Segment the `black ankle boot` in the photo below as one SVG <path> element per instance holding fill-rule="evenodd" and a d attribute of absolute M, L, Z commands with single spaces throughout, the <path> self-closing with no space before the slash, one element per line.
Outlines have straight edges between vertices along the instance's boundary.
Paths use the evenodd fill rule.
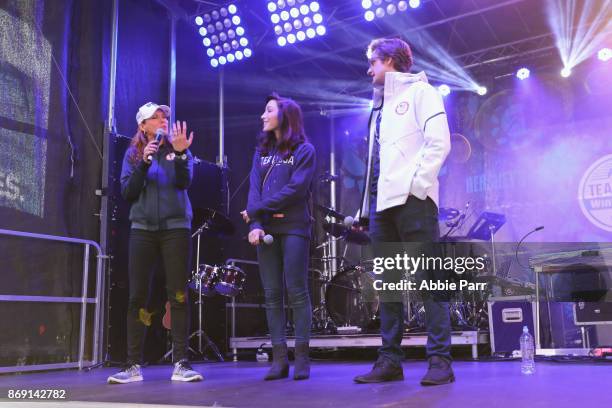
<path fill-rule="evenodd" d="M 289 370 L 288 355 L 287 347 L 286 343 L 278 345 L 273 345 L 273 362 L 268 372 L 264 378 L 264 380 L 274 380 L 288 377 Z"/>
<path fill-rule="evenodd" d="M 295 343 L 295 356 L 294 377 L 293 375 L 294 380 L 301 380 L 308 379 L 310 375 L 309 345 L 308 343 Z"/>

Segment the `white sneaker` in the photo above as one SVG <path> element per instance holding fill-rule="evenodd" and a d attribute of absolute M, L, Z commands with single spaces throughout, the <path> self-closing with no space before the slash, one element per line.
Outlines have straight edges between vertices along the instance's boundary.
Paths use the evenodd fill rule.
<path fill-rule="evenodd" d="M 171 380 L 176 381 L 181 381 L 185 382 L 198 381 L 203 380 L 203 376 L 192 368 L 186 359 L 184 359 L 174 364 L 174 369 L 172 375 Z"/>
<path fill-rule="evenodd" d="M 140 365 L 132 365 L 117 373 L 108 377 L 107 382 L 110 384 L 123 384 L 127 383 L 143 381 L 143 378 Z"/>

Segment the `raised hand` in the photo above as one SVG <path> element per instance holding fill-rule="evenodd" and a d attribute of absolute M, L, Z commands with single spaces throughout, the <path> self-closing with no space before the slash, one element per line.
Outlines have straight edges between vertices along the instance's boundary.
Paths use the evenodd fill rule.
<path fill-rule="evenodd" d="M 176 123 L 172 124 L 172 131 L 170 137 L 170 141 L 175 151 L 182 152 L 188 149 L 192 143 L 194 134 L 193 135 L 193 130 L 190 134 L 188 139 L 187 136 L 187 125 L 185 121 L 182 122 L 182 126 L 180 121 L 176 121 Z"/>

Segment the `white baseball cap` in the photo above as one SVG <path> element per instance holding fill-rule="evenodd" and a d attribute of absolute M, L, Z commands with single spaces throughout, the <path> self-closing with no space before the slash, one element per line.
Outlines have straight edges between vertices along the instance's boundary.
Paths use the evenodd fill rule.
<path fill-rule="evenodd" d="M 151 102 L 147 102 L 147 103 L 141 106 L 138 111 L 136 115 L 136 119 L 138 126 L 145 120 L 151 118 L 158 109 L 163 111 L 168 119 L 170 118 L 171 111 L 169 107 L 165 105 L 159 105 L 155 103 Z"/>

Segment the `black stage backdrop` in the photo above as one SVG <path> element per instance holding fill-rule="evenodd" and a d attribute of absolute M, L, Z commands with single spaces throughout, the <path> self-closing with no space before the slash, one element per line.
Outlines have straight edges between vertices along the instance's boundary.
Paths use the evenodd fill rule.
<path fill-rule="evenodd" d="M 101 179 L 103 126 L 107 80 L 103 67 L 103 53 L 107 39 L 110 2 L 19 0 L 2 0 L 0 7 L 0 228 L 88 239 L 99 241 L 99 214 L 100 200 L 95 194 Z M 79 326 L 78 304 L 2 302 L 0 325 L 0 365 L 34 364 L 76 361 Z M 83 250 L 81 246 L 29 239 L 0 236 L 0 295 L 80 296 L 83 264 Z M 91 268 L 90 281 L 95 281 L 95 268 Z"/>

